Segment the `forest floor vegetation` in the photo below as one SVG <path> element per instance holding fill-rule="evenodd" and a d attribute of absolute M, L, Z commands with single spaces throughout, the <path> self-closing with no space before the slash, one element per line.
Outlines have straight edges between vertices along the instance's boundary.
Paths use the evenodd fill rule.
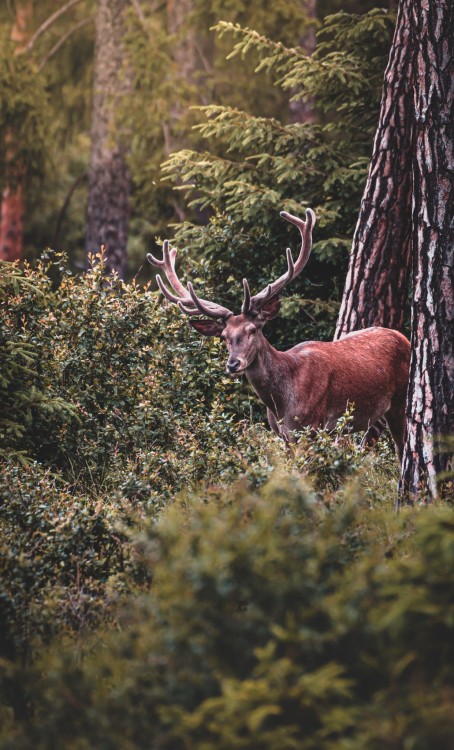
<path fill-rule="evenodd" d="M 327 748 L 451 748 L 454 734 L 453 633 L 454 520 L 451 506 L 441 503 L 393 510 L 399 470 L 389 441 L 383 437 L 372 451 L 360 447 L 360 437 L 349 432 L 348 412 L 333 433 L 302 434 L 293 455 L 263 425 L 264 417 L 252 393 L 221 374 L 223 355 L 216 341 L 199 342 L 171 309 L 162 307 L 155 292 L 117 281 L 107 285 L 99 262 L 85 275 L 73 277 L 61 256 L 48 256 L 33 269 L 2 266 L 1 320 L 0 513 L 0 748 L 151 748 Z"/>

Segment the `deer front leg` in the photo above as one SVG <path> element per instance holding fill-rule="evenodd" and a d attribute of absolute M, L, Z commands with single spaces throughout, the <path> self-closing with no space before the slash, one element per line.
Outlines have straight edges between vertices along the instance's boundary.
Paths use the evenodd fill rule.
<path fill-rule="evenodd" d="M 282 438 L 287 445 L 291 443 L 295 443 L 296 439 L 293 432 L 286 427 L 283 422 L 278 420 L 274 412 L 267 408 L 267 416 L 269 424 L 271 428 L 275 433 L 277 435 Z"/>

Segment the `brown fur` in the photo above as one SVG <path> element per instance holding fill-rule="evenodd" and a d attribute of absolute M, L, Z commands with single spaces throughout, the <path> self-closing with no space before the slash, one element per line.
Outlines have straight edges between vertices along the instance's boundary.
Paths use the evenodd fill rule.
<path fill-rule="evenodd" d="M 222 336 L 230 353 L 226 368 L 231 375 L 245 374 L 257 394 L 266 406 L 270 427 L 287 442 L 294 442 L 294 432 L 306 427 L 332 429 L 350 404 L 354 404 L 353 429 L 366 431 L 363 444 L 372 444 L 380 435 L 385 419 L 391 431 L 400 461 L 402 457 L 405 425 L 405 407 L 409 368 L 410 344 L 398 331 L 378 327 L 352 333 L 335 342 L 304 342 L 284 352 L 274 349 L 262 334 L 263 325 L 278 314 L 280 306 L 279 295 L 283 288 L 303 270 L 310 256 L 315 213 L 308 207 L 305 221 L 284 211 L 280 215 L 299 229 L 301 237 L 301 248 L 296 262 L 287 248 L 287 272 L 252 297 L 247 280 L 243 279 L 243 302 L 240 315 L 235 315 L 229 309 L 198 297 L 189 281 L 186 288 L 180 281 L 175 269 L 177 251 L 164 240 L 162 261 L 148 253 L 147 258 L 155 267 L 163 270 L 173 291 L 167 288 L 159 274 L 156 278 L 159 287 L 166 299 L 190 316 L 208 315 L 205 319 L 189 320 L 194 329 L 206 336 Z"/>
<path fill-rule="evenodd" d="M 293 432 L 306 426 L 332 429 L 349 404 L 354 404 L 353 430 L 367 430 L 378 420 L 385 418 L 395 442 L 399 460 L 402 456 L 405 421 L 405 406 L 409 367 L 410 345 L 407 339 L 397 331 L 378 327 L 351 333 L 336 342 L 322 342 L 312 341 L 299 344 L 287 351 L 277 351 L 264 336 L 262 330 L 265 320 L 277 314 L 276 304 L 271 313 L 265 309 L 261 317 L 246 315 L 233 316 L 210 332 L 203 330 L 202 321 L 190 321 L 195 328 L 206 335 L 223 335 L 230 353 L 226 369 L 234 375 L 244 374 L 266 407 L 271 428 L 287 441 L 294 441 Z"/>

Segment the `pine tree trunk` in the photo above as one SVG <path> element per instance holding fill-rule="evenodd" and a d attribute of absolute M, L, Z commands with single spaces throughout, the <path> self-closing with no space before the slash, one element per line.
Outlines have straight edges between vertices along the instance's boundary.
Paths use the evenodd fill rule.
<path fill-rule="evenodd" d="M 123 39 L 125 29 L 124 14 L 129 0 L 98 0 L 96 20 L 95 64 L 94 76 L 94 92 L 91 137 L 91 152 L 89 172 L 89 190 L 87 216 L 86 250 L 90 253 L 98 253 L 101 245 L 105 246 L 107 258 L 107 272 L 115 271 L 123 278 L 127 267 L 127 245 L 129 222 L 129 203 L 131 180 L 127 162 L 127 150 L 116 120 L 119 100 L 131 89 L 131 77 L 124 64 L 125 58 Z"/>
<path fill-rule="evenodd" d="M 197 45 L 196 30 L 190 23 L 190 17 L 194 10 L 194 0 L 167 0 L 166 6 L 168 31 L 175 38 L 175 43 L 172 47 L 172 55 L 179 78 L 186 84 L 190 86 L 195 84 L 195 74 L 200 65 L 197 52 Z M 181 103 L 172 101 L 170 116 L 173 125 L 177 123 L 182 113 Z"/>
<path fill-rule="evenodd" d="M 407 291 L 407 284 L 410 261 L 411 209 L 411 157 L 412 135 L 411 119 L 412 107 L 412 47 L 409 31 L 409 16 L 412 0 L 401 0 L 396 27 L 388 64 L 385 74 L 379 120 L 375 138 L 372 157 L 353 242 L 345 288 L 337 325 L 335 339 L 353 330 L 376 325 L 398 329 L 402 327 Z"/>
<path fill-rule="evenodd" d="M 410 381 L 407 405 L 407 435 L 401 479 L 401 501 L 412 500 L 426 485 L 433 497 L 437 497 L 436 474 L 454 469 L 453 446 L 445 452 L 438 452 L 436 446 L 437 436 L 454 436 L 454 52 L 454 6 L 451 0 L 413 0 L 410 23 L 416 46 L 416 68 L 414 100 L 415 112 L 415 138 L 413 162 L 413 277 L 414 299 L 412 313 L 412 354 L 410 366 Z"/>
<path fill-rule="evenodd" d="M 15 166 L 15 179 L 14 184 L 5 187 L 1 196 L 0 223 L 0 259 L 10 261 L 21 259 L 23 254 L 23 235 L 25 204 L 25 168 L 17 162 L 17 149 L 14 139 L 14 135 L 11 131 L 8 135 L 7 159 Z M 18 2 L 16 8 L 16 15 L 11 34 L 11 39 L 15 46 L 14 51 L 16 55 L 22 54 L 28 41 L 33 19 L 33 5 L 32 0 L 27 0 L 23 2 Z"/>
<path fill-rule="evenodd" d="M 196 30 L 191 23 L 191 16 L 194 11 L 194 0 L 166 0 L 167 29 L 174 39 L 172 47 L 172 57 L 177 77 L 183 87 L 190 89 L 195 87 L 202 80 L 197 75 L 201 70 L 202 59 L 205 64 L 211 62 L 211 54 L 206 48 L 204 40 L 197 36 Z M 170 104 L 169 109 L 169 120 L 164 125 L 165 151 L 167 156 L 187 147 L 186 133 L 182 134 L 180 123 L 185 110 L 184 98 L 180 91 Z M 186 218 L 187 209 L 185 201 L 174 194 L 171 199 L 178 221 L 183 222 Z M 199 218 L 203 222 L 202 214 L 200 213 Z"/>

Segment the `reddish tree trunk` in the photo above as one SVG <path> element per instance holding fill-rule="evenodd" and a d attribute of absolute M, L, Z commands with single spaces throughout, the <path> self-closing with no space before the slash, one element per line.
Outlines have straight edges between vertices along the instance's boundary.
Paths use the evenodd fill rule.
<path fill-rule="evenodd" d="M 14 185 L 4 187 L 1 197 L 0 224 L 0 259 L 9 261 L 13 261 L 22 258 L 23 252 L 23 233 L 25 206 L 25 172 L 18 164 L 16 172 Z M 15 44 L 15 54 L 22 54 L 27 43 L 33 18 L 33 5 L 32 0 L 26 0 L 26 2 L 17 2 L 15 22 L 11 34 L 11 39 Z M 16 151 L 14 141 L 14 135 L 10 133 L 8 139 L 9 146 L 7 156 L 8 160 L 14 163 Z"/>
<path fill-rule="evenodd" d="M 412 94 L 412 48 L 409 29 L 410 0 L 401 1 L 388 64 L 385 74 L 380 113 L 371 162 L 353 242 L 347 278 L 335 336 L 337 338 L 353 330 L 377 325 L 401 330 L 407 294 L 407 283 L 410 260 L 411 171 L 412 130 L 411 126 Z"/>
<path fill-rule="evenodd" d="M 412 352 L 407 410 L 407 440 L 404 453 L 401 483 L 402 500 L 412 499 L 427 485 L 433 498 L 437 496 L 436 474 L 454 469 L 452 446 L 444 452 L 436 449 L 437 436 L 454 436 L 454 114 L 454 7 L 451 0 L 413 0 L 410 26 L 416 48 L 416 69 L 414 98 L 415 136 L 413 163 L 413 279 L 414 299 L 412 313 Z M 449 491 L 452 497 L 452 483 Z"/>
<path fill-rule="evenodd" d="M 0 217 L 0 259 L 8 261 L 14 261 L 22 258 L 23 252 L 23 224 L 25 200 L 25 192 L 24 183 L 16 185 L 14 188 L 5 188 L 2 193 Z"/>

